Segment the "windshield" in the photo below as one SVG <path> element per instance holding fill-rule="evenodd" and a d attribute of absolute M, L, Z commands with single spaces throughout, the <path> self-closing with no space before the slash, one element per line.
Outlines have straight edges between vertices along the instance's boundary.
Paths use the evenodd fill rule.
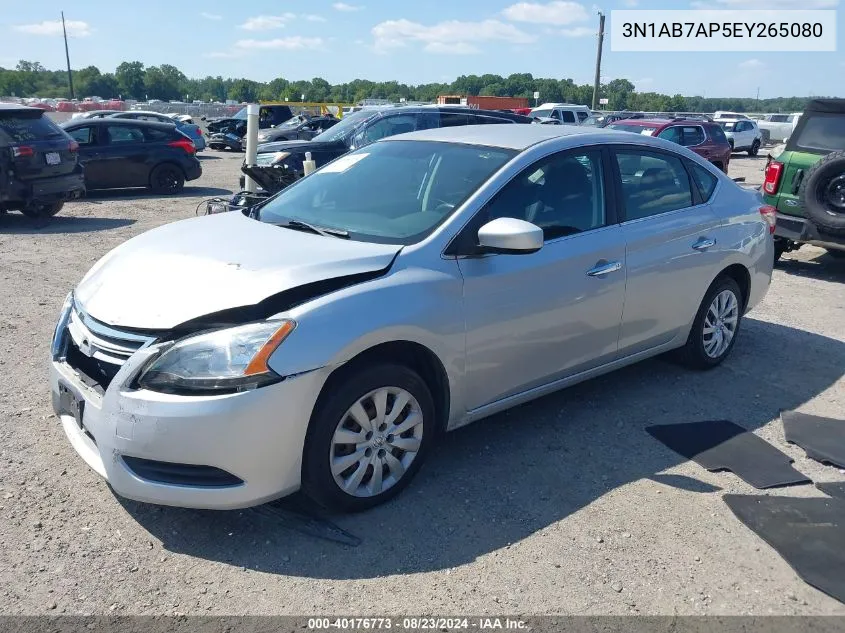
<path fill-rule="evenodd" d="M 362 110 L 344 116 L 338 123 L 329 129 L 313 138 L 314 141 L 328 141 L 330 142 L 348 139 L 361 124 L 377 116 L 378 111 L 371 111 Z"/>
<path fill-rule="evenodd" d="M 247 118 L 247 107 L 244 107 L 235 114 L 228 118 L 232 118 L 246 120 Z"/>
<path fill-rule="evenodd" d="M 540 118 L 550 118 L 553 111 L 550 109 L 543 109 L 541 110 L 532 110 L 529 116 Z"/>
<path fill-rule="evenodd" d="M 734 131 L 736 127 L 737 122 L 733 121 L 729 122 L 719 122 L 720 125 L 724 130 L 729 131 Z"/>
<path fill-rule="evenodd" d="M 327 229 L 346 231 L 351 239 L 392 244 L 412 244 L 422 239 L 449 216 L 496 171 L 516 154 L 511 150 L 438 142 L 416 141 L 386 141 L 373 144 L 343 156 L 284 190 L 260 208 L 259 220 L 282 225 L 292 220 L 305 222 Z"/>
<path fill-rule="evenodd" d="M 618 130 L 628 132 L 649 136 L 651 136 L 658 128 L 655 126 L 624 124 L 610 124 L 604 127 L 608 129 Z"/>

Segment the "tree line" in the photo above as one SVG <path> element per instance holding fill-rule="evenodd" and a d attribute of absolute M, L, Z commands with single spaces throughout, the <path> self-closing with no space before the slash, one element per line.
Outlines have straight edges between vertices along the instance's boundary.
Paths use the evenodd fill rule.
<path fill-rule="evenodd" d="M 306 101 L 355 103 L 364 99 L 386 99 L 392 101 L 434 101 L 439 94 L 528 97 L 532 105 L 534 91 L 540 92 L 540 102 L 565 102 L 588 105 L 592 102 L 593 85 L 575 83 L 572 79 L 536 78 L 530 73 L 516 73 L 506 77 L 492 74 L 459 76 L 454 82 L 410 85 L 394 81 L 376 82 L 360 79 L 334 85 L 321 78 L 294 81 L 279 77 L 268 82 L 259 82 L 243 78 L 206 77 L 201 79 L 189 78 L 173 65 L 145 66 L 141 61 L 121 62 L 113 73 L 103 73 L 95 65 L 73 71 L 73 85 L 77 97 L 91 96 L 143 100 L 157 99 L 165 101 L 178 100 L 224 101 L 230 99 L 240 102 L 300 100 L 304 97 Z M 627 79 L 615 79 L 600 86 L 600 97 L 609 99 L 605 109 L 671 112 L 712 112 L 719 110 L 742 112 L 800 112 L 808 99 L 803 97 L 781 97 L 770 99 L 668 95 L 652 92 L 641 92 Z M 66 70 L 46 70 L 39 62 L 20 60 L 14 69 L 0 68 L 0 96 L 69 98 Z"/>

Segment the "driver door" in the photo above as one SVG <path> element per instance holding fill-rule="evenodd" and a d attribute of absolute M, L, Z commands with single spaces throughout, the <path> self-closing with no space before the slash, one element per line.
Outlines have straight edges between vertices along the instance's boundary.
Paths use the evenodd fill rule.
<path fill-rule="evenodd" d="M 464 307 L 466 326 L 467 405 L 471 410 L 612 361 L 616 357 L 625 292 L 625 242 L 618 224 L 612 190 L 604 184 L 610 182 L 609 155 L 598 148 L 581 148 L 542 159 L 518 175 L 496 195 L 459 236 L 458 264 L 464 280 Z M 543 228 L 545 241 L 542 250 L 531 254 L 472 254 L 471 244 L 477 244 L 478 229 L 489 221 L 503 216 L 526 220 Z"/>

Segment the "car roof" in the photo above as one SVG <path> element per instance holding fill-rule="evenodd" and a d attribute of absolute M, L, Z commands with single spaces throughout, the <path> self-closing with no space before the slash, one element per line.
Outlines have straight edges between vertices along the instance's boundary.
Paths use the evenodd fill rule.
<path fill-rule="evenodd" d="M 128 111 L 124 111 L 114 110 L 115 113 L 125 114 L 154 115 L 167 117 L 169 115 L 154 111 L 134 110 Z"/>
<path fill-rule="evenodd" d="M 0 103 L 0 111 L 8 112 L 13 111 L 17 111 L 32 112 L 36 111 L 41 112 L 46 112 L 42 109 L 18 104 L 8 103 Z"/>
<path fill-rule="evenodd" d="M 141 120 L 115 118 L 112 117 L 85 119 L 70 119 L 61 126 L 66 129 L 70 127 L 93 125 L 125 126 L 142 127 L 153 129 L 166 130 L 171 130 L 176 129 L 174 125 L 164 122 L 141 121 Z"/>
<path fill-rule="evenodd" d="M 659 127 L 669 125 L 673 123 L 679 123 L 682 121 L 674 121 L 670 119 L 648 119 L 644 118 L 642 119 L 623 119 L 613 122 L 614 125 L 628 125 L 634 127 L 655 126 Z M 696 123 L 703 123 L 700 121 L 696 121 Z"/>
<path fill-rule="evenodd" d="M 424 130 L 402 134 L 385 138 L 384 141 L 400 140 L 435 141 L 503 148 L 521 151 L 531 146 L 549 139 L 564 137 L 589 137 L 591 142 L 611 142 L 619 140 L 620 135 L 627 139 L 628 133 L 591 127 L 584 128 L 577 126 L 515 125 L 488 124 L 486 125 L 457 126 Z"/>

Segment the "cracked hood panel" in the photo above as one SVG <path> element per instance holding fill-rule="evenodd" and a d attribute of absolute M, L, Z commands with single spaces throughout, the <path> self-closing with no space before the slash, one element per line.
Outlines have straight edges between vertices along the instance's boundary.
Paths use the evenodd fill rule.
<path fill-rule="evenodd" d="M 373 244 L 311 234 L 263 223 L 235 211 L 166 224 L 129 240 L 106 255 L 88 272 L 75 290 L 76 300 L 89 315 L 105 323 L 126 328 L 171 329 L 190 320 L 228 309 L 254 305 L 271 296 L 309 284 L 386 270 L 402 246 Z"/>

